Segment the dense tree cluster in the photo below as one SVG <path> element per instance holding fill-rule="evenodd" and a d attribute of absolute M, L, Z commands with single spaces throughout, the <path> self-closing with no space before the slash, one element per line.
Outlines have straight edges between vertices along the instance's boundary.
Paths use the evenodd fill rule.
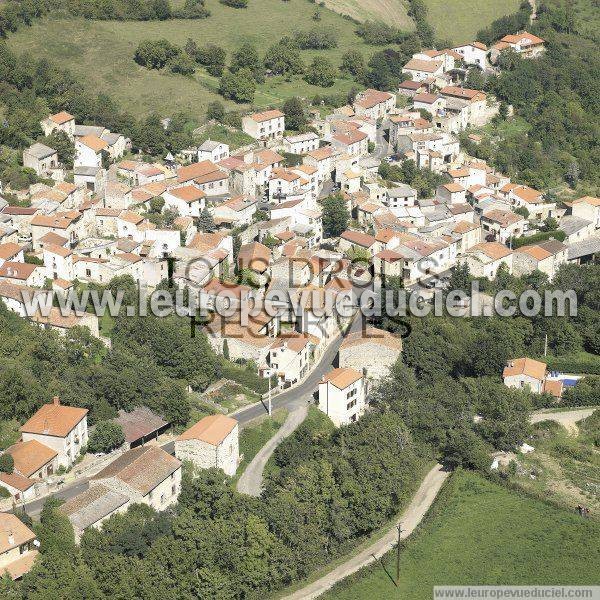
<path fill-rule="evenodd" d="M 327 197 L 322 201 L 323 217 L 322 216 L 324 237 L 337 237 L 347 229 L 350 216 L 345 198 L 340 194 L 334 194 Z"/>
<path fill-rule="evenodd" d="M 405 183 L 416 189 L 419 198 L 425 198 L 430 197 L 434 194 L 437 187 L 442 184 L 447 182 L 447 176 L 436 173 L 428 169 L 419 169 L 413 160 L 405 160 L 398 166 L 382 162 L 378 171 L 380 176 L 388 181 L 398 183 Z"/>
<path fill-rule="evenodd" d="M 294 38 L 297 44 L 300 49 L 312 49 L 316 50 L 329 49 L 337 47 L 337 37 L 335 33 L 329 29 L 322 27 L 316 27 L 306 31 L 296 32 Z"/>

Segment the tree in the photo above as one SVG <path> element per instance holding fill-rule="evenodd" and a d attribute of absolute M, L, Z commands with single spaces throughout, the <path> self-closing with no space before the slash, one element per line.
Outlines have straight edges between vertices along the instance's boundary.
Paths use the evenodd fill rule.
<path fill-rule="evenodd" d="M 361 52 L 354 50 L 349 50 L 342 55 L 341 69 L 342 71 L 355 77 L 360 80 L 364 77 L 366 69 L 364 58 Z"/>
<path fill-rule="evenodd" d="M 191 75 L 195 73 L 196 67 L 196 61 L 186 53 L 180 53 L 169 60 L 168 65 L 169 69 L 174 73 L 185 75 Z"/>
<path fill-rule="evenodd" d="M 335 194 L 327 197 L 322 201 L 323 213 L 323 229 L 325 237 L 337 237 L 347 229 L 350 216 L 344 197 L 340 194 Z"/>
<path fill-rule="evenodd" d="M 223 122 L 225 115 L 225 109 L 222 103 L 218 101 L 215 101 L 208 104 L 207 109 L 207 119 L 211 120 L 215 120 L 219 122 Z"/>
<path fill-rule="evenodd" d="M 558 228 L 558 221 L 553 217 L 547 217 L 544 221 L 544 227 L 545 231 L 556 231 Z"/>
<path fill-rule="evenodd" d="M 530 214 L 528 209 L 524 206 L 516 208 L 514 210 L 515 213 L 520 215 L 527 219 L 529 218 Z"/>
<path fill-rule="evenodd" d="M 580 171 L 577 161 L 572 161 L 569 165 L 568 169 L 565 175 L 565 179 L 566 181 L 572 189 L 576 188 L 579 181 Z"/>
<path fill-rule="evenodd" d="M 56 130 L 43 139 L 41 142 L 57 151 L 59 161 L 65 165 L 67 169 L 72 169 L 75 151 L 73 142 L 65 132 L 61 130 Z"/>
<path fill-rule="evenodd" d="M 230 71 L 234 73 L 240 70 L 245 69 L 249 70 L 253 75 L 258 84 L 264 81 L 264 65 L 254 45 L 250 43 L 245 43 L 233 54 L 230 67 Z"/>
<path fill-rule="evenodd" d="M 337 35 L 328 28 L 316 27 L 308 31 L 304 31 L 296 32 L 294 39 L 299 48 L 304 49 L 313 49 L 317 50 L 322 49 L 329 49 L 337 47 Z"/>
<path fill-rule="evenodd" d="M 165 205 L 165 201 L 162 196 L 158 196 L 151 199 L 149 203 L 150 212 L 155 213 L 161 213 Z"/>
<path fill-rule="evenodd" d="M 141 42 L 138 46 L 135 52 L 134 58 L 137 63 L 148 68 L 155 69 L 161 69 L 174 57 L 180 53 L 180 49 L 165 39 L 147 40 Z"/>
<path fill-rule="evenodd" d="M 230 358 L 230 355 L 228 342 L 226 338 L 223 343 L 223 357 L 227 360 L 231 359 Z"/>
<path fill-rule="evenodd" d="M 196 62 L 204 66 L 209 74 L 219 78 L 224 72 L 226 61 L 226 51 L 222 48 L 214 44 L 207 44 L 206 46 L 199 48 L 196 54 Z"/>
<path fill-rule="evenodd" d="M 205 232 L 209 232 L 214 231 L 215 227 L 215 223 L 212 215 L 206 206 L 205 207 L 199 217 L 197 221 L 197 226 L 200 231 Z"/>
<path fill-rule="evenodd" d="M 264 60 L 264 66 L 274 74 L 279 75 L 294 75 L 301 74 L 304 69 L 304 65 L 300 56 L 297 46 L 292 39 L 288 37 L 284 37 L 278 42 L 270 47 L 267 51 Z"/>
<path fill-rule="evenodd" d="M 251 73 L 247 70 L 241 70 L 235 73 L 226 73 L 220 80 L 219 92 L 224 98 L 233 100 L 238 103 L 249 103 L 253 102 L 256 85 Z"/>
<path fill-rule="evenodd" d="M 0 472 L 7 473 L 9 474 L 13 472 L 14 468 L 14 461 L 12 455 L 7 453 L 3 453 L 5 454 L 0 455 Z"/>
<path fill-rule="evenodd" d="M 321 57 L 315 57 L 312 62 L 305 75 L 305 80 L 312 85 L 316 85 L 322 87 L 330 87 L 334 85 L 336 76 L 336 71 L 332 63 L 327 58 Z"/>
<path fill-rule="evenodd" d="M 469 267 L 467 263 L 459 263 L 452 269 L 447 290 L 454 291 L 462 290 L 468 295 L 470 295 L 471 287 L 471 276 Z"/>
<path fill-rule="evenodd" d="M 292 97 L 285 101 L 283 107 L 283 111 L 285 115 L 285 120 L 286 128 L 292 130 L 300 130 L 308 124 L 308 117 L 305 108 L 299 97 Z"/>
<path fill-rule="evenodd" d="M 470 89 L 483 90 L 485 86 L 485 78 L 482 72 L 479 68 L 475 67 L 471 67 L 468 71 L 465 83 L 465 86 Z"/>
<path fill-rule="evenodd" d="M 89 437 L 88 450 L 92 453 L 108 453 L 122 445 L 125 440 L 123 430 L 120 424 L 113 421 L 98 421 Z"/>

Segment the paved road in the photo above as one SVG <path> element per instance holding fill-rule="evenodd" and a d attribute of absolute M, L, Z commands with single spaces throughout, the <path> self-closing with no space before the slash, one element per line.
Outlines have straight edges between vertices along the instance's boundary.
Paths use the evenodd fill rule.
<path fill-rule="evenodd" d="M 67 500 L 72 498 L 86 490 L 89 486 L 88 482 L 88 478 L 85 478 L 66 485 L 66 486 L 51 495 L 62 500 Z M 24 507 L 26 512 L 33 517 L 37 517 L 41 511 L 45 502 L 49 498 L 46 496 L 26 503 Z M 23 507 L 20 503 L 17 507 L 18 511 L 23 508 Z"/>
<path fill-rule="evenodd" d="M 577 409 L 568 411 L 558 412 L 538 411 L 532 414 L 530 418 L 531 423 L 535 423 L 546 420 L 551 420 L 563 425 L 569 432 L 577 433 L 578 428 L 576 423 L 581 420 L 590 416 L 598 407 L 589 407 L 591 408 Z"/>
<path fill-rule="evenodd" d="M 288 596 L 286 600 L 309 600 L 320 596 L 340 581 L 373 562 L 395 547 L 397 540 L 397 528 L 395 524 L 384 536 L 318 580 Z M 442 470 L 442 466 L 438 464 L 427 474 L 408 507 L 402 515 L 399 521 L 402 526 L 402 538 L 407 538 L 421 521 L 435 499 L 449 473 Z"/>
<path fill-rule="evenodd" d="M 386 156 L 390 154 L 389 144 L 385 139 L 384 134 L 384 130 L 382 127 L 378 127 L 376 134 L 376 144 L 374 152 L 372 154 L 373 158 L 380 160 L 383 160 Z"/>
<path fill-rule="evenodd" d="M 308 405 L 301 405 L 293 410 L 289 415 L 284 423 L 276 433 L 261 449 L 247 467 L 237 483 L 237 491 L 249 495 L 257 497 L 261 495 L 263 480 L 263 471 L 269 459 L 281 441 L 293 433 L 305 419 L 308 413 Z"/>

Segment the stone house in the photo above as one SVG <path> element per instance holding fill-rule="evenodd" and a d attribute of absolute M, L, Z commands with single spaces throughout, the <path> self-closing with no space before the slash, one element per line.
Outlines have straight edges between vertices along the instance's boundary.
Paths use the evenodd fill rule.
<path fill-rule="evenodd" d="M 468 265 L 472 275 L 476 277 L 486 277 L 492 281 L 495 277 L 501 265 L 506 265 L 511 275 L 513 270 L 513 252 L 505 246 L 497 242 L 484 242 L 474 246 L 467 250 L 459 260 L 464 262 Z"/>
<path fill-rule="evenodd" d="M 72 140 L 75 134 L 75 117 L 67 112 L 63 111 L 50 116 L 40 122 L 40 123 L 44 136 L 49 136 L 55 131 L 62 131 L 68 135 Z"/>
<path fill-rule="evenodd" d="M 354 332 L 346 336 L 340 347 L 338 355 L 338 363 L 340 368 L 351 368 L 358 372 L 365 370 L 367 379 L 380 380 L 387 376 L 391 367 L 395 364 L 402 350 L 402 339 L 386 331 L 372 327 L 368 327 L 362 331 Z"/>
<path fill-rule="evenodd" d="M 492 234 L 494 238 L 504 244 L 508 242 L 511 238 L 522 236 L 527 227 L 527 220 L 522 216 L 508 210 L 493 209 L 484 211 L 481 217 L 481 226 L 484 233 Z"/>
<path fill-rule="evenodd" d="M 198 161 L 209 160 L 216 163 L 229 157 L 230 155 L 229 145 L 221 142 L 215 141 L 209 139 L 204 142 L 198 147 L 197 158 Z"/>
<path fill-rule="evenodd" d="M 546 274 L 551 282 L 561 266 L 566 263 L 568 259 L 568 246 L 557 240 L 547 240 L 534 245 L 523 246 L 515 250 L 513 256 L 513 271 L 515 275 L 520 276 L 538 270 Z"/>
<path fill-rule="evenodd" d="M 245 133 L 258 140 L 278 139 L 282 137 L 285 129 L 285 114 L 278 110 L 269 110 L 263 112 L 255 113 L 242 118 L 242 129 Z"/>
<path fill-rule="evenodd" d="M 206 194 L 194 185 L 185 185 L 180 187 L 168 190 L 163 195 L 165 202 L 165 207 L 175 210 L 183 217 L 187 217 L 198 218 L 206 206 Z"/>
<path fill-rule="evenodd" d="M 35 143 L 27 149 L 23 151 L 23 166 L 34 170 L 37 175 L 41 177 L 49 177 L 51 173 L 59 168 L 59 164 L 57 151 L 41 143 Z"/>
<path fill-rule="evenodd" d="M 180 461 L 188 460 L 201 469 L 215 468 L 222 469 L 227 476 L 234 476 L 239 462 L 239 428 L 238 423 L 235 419 L 219 414 L 205 417 L 180 435 L 175 441 L 175 455 Z"/>

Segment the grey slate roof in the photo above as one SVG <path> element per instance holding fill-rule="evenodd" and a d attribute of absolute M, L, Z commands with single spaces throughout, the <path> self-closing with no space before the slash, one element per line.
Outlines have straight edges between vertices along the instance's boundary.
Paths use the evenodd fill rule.
<path fill-rule="evenodd" d="M 415 189 L 410 186 L 406 184 L 400 184 L 390 189 L 387 192 L 388 197 L 392 198 L 399 197 L 416 197 L 417 193 Z"/>
<path fill-rule="evenodd" d="M 198 150 L 205 151 L 209 152 L 214 150 L 221 144 L 218 141 L 206 140 L 198 147 Z"/>
<path fill-rule="evenodd" d="M 600 252 L 600 237 L 592 237 L 585 240 L 573 244 L 569 247 L 568 254 L 568 259 L 573 260 L 594 254 Z"/>
<path fill-rule="evenodd" d="M 87 490 L 71 499 L 61 506 L 59 510 L 63 513 L 67 515 L 74 528 L 84 530 L 106 517 L 128 502 L 130 497 L 114 491 L 102 484 L 92 484 Z"/>
<path fill-rule="evenodd" d="M 32 155 L 41 160 L 50 156 L 56 153 L 57 151 L 43 144 L 39 143 L 35 143 L 27 149 L 27 153 Z"/>
<path fill-rule="evenodd" d="M 591 221 L 572 215 L 568 215 L 563 217 L 560 221 L 559 229 L 565 232 L 566 235 L 569 236 L 584 228 L 589 225 Z"/>
<path fill-rule="evenodd" d="M 101 126 L 79 125 L 75 125 L 75 137 L 82 137 L 88 135 L 93 135 L 97 137 L 101 137 L 105 130 L 105 127 Z"/>

